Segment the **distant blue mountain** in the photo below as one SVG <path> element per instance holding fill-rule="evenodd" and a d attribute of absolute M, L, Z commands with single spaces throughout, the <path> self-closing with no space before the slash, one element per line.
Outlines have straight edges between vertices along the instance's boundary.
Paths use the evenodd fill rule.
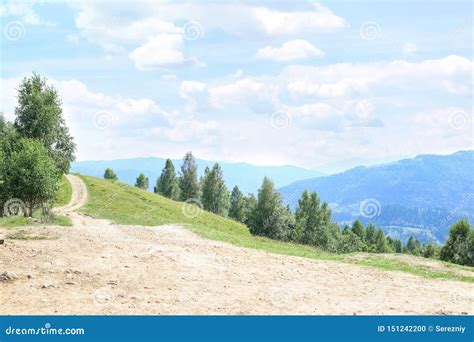
<path fill-rule="evenodd" d="M 424 241 L 443 242 L 452 223 L 462 218 L 467 218 L 474 223 L 474 151 L 462 151 L 449 155 L 421 155 L 411 159 L 406 159 L 391 163 L 368 167 L 357 167 L 341 173 L 323 177 L 298 181 L 280 189 L 286 203 L 295 208 L 300 195 L 305 189 L 317 192 L 321 199 L 331 204 L 334 219 L 341 223 L 348 223 L 358 218 L 366 223 L 372 222 L 382 227 L 393 236 L 406 239 L 410 234 Z"/>
<path fill-rule="evenodd" d="M 257 166 L 245 163 L 220 163 L 224 176 L 227 185 L 231 190 L 234 185 L 238 185 L 242 192 L 247 193 L 256 193 L 261 184 L 264 177 L 266 176 L 272 179 L 277 187 L 282 187 L 298 180 L 317 177 L 324 174 L 317 171 L 309 170 L 293 166 Z M 142 158 L 126 159 L 103 161 L 83 161 L 73 163 L 71 171 L 87 175 L 98 177 L 103 177 L 105 168 L 112 168 L 118 176 L 121 181 L 133 185 L 135 184 L 136 177 L 142 172 L 150 179 L 150 190 L 152 190 L 165 164 L 165 159 L 153 157 Z M 197 162 L 199 175 L 202 175 L 206 166 L 211 168 L 215 162 L 197 159 Z M 182 163 L 181 159 L 173 160 L 175 167 L 178 172 Z"/>

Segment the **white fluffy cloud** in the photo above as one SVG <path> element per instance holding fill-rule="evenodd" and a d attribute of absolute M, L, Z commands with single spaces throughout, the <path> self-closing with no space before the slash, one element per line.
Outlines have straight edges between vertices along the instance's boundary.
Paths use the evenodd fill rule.
<path fill-rule="evenodd" d="M 330 32 L 348 26 L 344 19 L 336 15 L 328 8 L 316 3 L 311 10 L 305 11 L 285 11 L 275 10 L 264 7 L 259 7 L 254 9 L 254 14 L 266 33 L 271 35 L 311 33 L 312 32 Z"/>
<path fill-rule="evenodd" d="M 49 21 L 46 21 L 40 17 L 36 10 L 35 11 L 35 6 L 44 3 L 44 1 L 31 0 L 29 1 L 2 1 L 0 4 L 0 17 L 15 17 L 21 20 L 23 23 L 31 25 L 39 25 L 54 26 L 55 24 Z"/>
<path fill-rule="evenodd" d="M 324 52 L 310 43 L 304 40 L 299 39 L 286 42 L 280 47 L 265 46 L 257 51 L 256 57 L 262 59 L 272 60 L 279 61 L 287 61 L 307 59 L 316 57 L 320 57 L 324 56 Z"/>
<path fill-rule="evenodd" d="M 441 89 L 450 93 L 465 95 L 471 94 L 472 88 L 472 83 L 470 79 L 474 64 L 470 59 L 453 55 L 444 58 L 417 62 L 409 62 L 401 60 L 397 60 L 390 62 L 366 63 L 342 63 L 316 67 L 310 66 L 289 66 L 280 74 L 288 83 L 288 90 L 295 95 L 300 95 L 324 97 L 338 97 L 361 93 L 378 86 L 401 86 L 406 85 L 420 89 L 427 88 L 434 88 Z"/>
<path fill-rule="evenodd" d="M 177 34 L 159 34 L 152 38 L 141 46 L 133 50 L 129 55 L 130 58 L 138 69 L 143 70 L 164 66 L 174 66 L 183 64 L 185 60 L 182 50 L 183 39 L 181 35 Z"/>

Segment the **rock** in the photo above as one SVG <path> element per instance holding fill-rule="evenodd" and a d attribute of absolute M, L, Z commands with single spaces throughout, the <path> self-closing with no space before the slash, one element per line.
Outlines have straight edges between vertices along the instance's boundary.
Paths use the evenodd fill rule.
<path fill-rule="evenodd" d="M 44 289 L 52 288 L 56 287 L 55 285 L 46 283 L 42 285 L 41 288 Z"/>
<path fill-rule="evenodd" d="M 74 281 L 69 281 L 65 283 L 68 285 L 77 285 L 78 283 Z"/>
<path fill-rule="evenodd" d="M 3 245 L 4 243 L 4 239 L 0 239 L 0 245 Z"/>
<path fill-rule="evenodd" d="M 18 279 L 18 278 L 15 273 L 7 271 L 4 271 L 0 276 L 0 281 L 5 282 L 10 282 Z"/>

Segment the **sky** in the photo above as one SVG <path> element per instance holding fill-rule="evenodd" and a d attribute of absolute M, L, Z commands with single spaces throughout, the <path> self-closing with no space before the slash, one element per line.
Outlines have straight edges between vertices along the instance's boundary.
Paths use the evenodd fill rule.
<path fill-rule="evenodd" d="M 117 159 L 150 156 L 180 158 L 189 150 L 202 159 L 263 165 L 293 165 L 326 172 L 335 172 L 359 165 L 369 165 L 424 154 L 446 154 L 473 148 L 473 14 L 470 1 L 213 1 L 43 1 L 0 1 L 1 36 L 0 110 L 9 120 L 13 120 L 17 88 L 22 79 L 35 71 L 48 79 L 61 95 L 64 115 L 77 144 L 77 160 Z"/>

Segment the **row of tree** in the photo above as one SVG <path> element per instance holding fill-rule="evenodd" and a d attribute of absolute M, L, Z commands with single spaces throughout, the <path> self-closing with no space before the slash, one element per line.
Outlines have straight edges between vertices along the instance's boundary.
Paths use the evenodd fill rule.
<path fill-rule="evenodd" d="M 74 159 L 75 145 L 63 118 L 60 99 L 57 92 L 52 86 L 48 86 L 45 79 L 34 73 L 31 77 L 23 79 L 18 89 L 18 104 L 15 110 L 15 122 L 7 122 L 4 117 L 0 115 L 0 216 L 7 215 L 17 215 L 21 210 L 25 216 L 32 216 L 35 209 L 42 208 L 43 214 L 49 214 L 58 190 L 61 176 L 69 171 L 70 164 Z"/>
<path fill-rule="evenodd" d="M 244 195 L 236 185 L 229 194 L 220 165 L 216 163 L 211 169 L 207 167 L 199 180 L 196 162 L 190 151 L 184 158 L 178 175 L 172 161 L 168 158 L 154 188 L 154 192 L 170 199 L 184 201 L 192 199 L 199 200 L 205 210 L 222 216 L 231 218 L 248 226 L 252 234 L 278 240 L 310 245 L 327 251 L 341 253 L 361 252 L 382 253 L 405 253 L 446 260 L 464 264 L 472 263 L 473 233 L 467 221 L 462 221 L 451 228 L 450 238 L 444 247 L 433 244 L 423 244 L 411 236 L 405 245 L 399 240 L 386 236 L 383 230 L 370 224 L 366 227 L 357 219 L 351 226 L 345 225 L 341 231 L 338 224 L 332 221 L 331 210 L 326 202 L 322 202 L 315 192 L 303 191 L 294 215 L 288 206 L 284 205 L 281 196 L 270 179 L 265 177 L 256 197 L 252 194 Z M 148 189 L 148 178 L 141 174 L 137 177 L 136 186 L 143 189 Z M 115 173 L 107 168 L 104 178 L 116 179 Z"/>

